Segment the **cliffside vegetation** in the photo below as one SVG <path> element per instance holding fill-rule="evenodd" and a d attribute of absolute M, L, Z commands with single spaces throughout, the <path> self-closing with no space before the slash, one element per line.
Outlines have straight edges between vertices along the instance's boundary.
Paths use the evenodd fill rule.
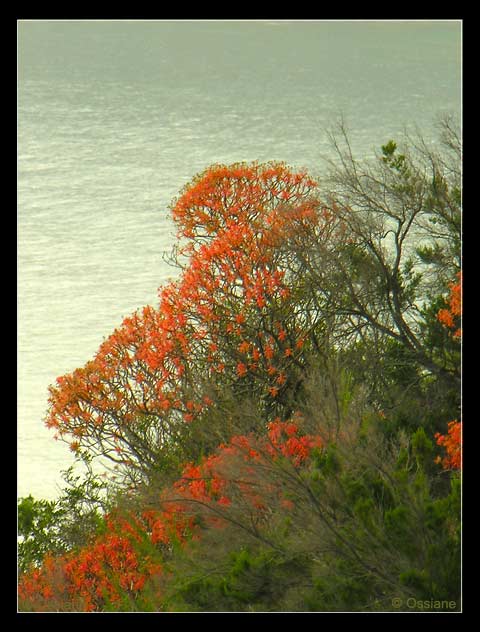
<path fill-rule="evenodd" d="M 171 263 L 178 269 L 177 280 L 160 289 L 158 306 L 145 306 L 124 320 L 85 366 L 59 378 L 51 388 L 46 424 L 87 466 L 98 457 L 111 464 L 114 480 L 88 474 L 80 479 L 67 472 L 65 493 L 54 503 L 25 497 L 19 501 L 19 611 L 385 611 L 460 610 L 461 477 L 461 149 L 459 133 L 449 118 L 442 120 L 438 144 L 429 144 L 417 135 L 385 143 L 370 162 L 355 158 L 343 125 L 330 135 L 336 157 L 320 179 L 281 163 L 212 165 L 186 185 L 170 208 L 179 233 Z"/>

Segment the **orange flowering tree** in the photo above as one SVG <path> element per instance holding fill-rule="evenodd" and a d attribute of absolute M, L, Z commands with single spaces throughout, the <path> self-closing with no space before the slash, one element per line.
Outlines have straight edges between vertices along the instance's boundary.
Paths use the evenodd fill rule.
<path fill-rule="evenodd" d="M 184 189 L 172 208 L 172 215 L 179 228 L 178 235 L 182 242 L 178 257 L 184 261 L 179 280 L 159 290 L 159 307 L 145 307 L 126 319 L 103 343 L 93 360 L 71 374 L 58 378 L 56 385 L 51 387 L 47 426 L 54 429 L 57 437 L 67 438 L 73 451 L 85 449 L 90 453 L 105 456 L 130 472 L 158 467 L 158 451 L 179 441 L 182 424 L 198 418 L 212 405 L 215 392 L 230 384 L 265 402 L 266 406 L 288 404 L 287 392 L 294 387 L 293 369 L 303 366 L 304 344 L 319 318 L 309 298 L 301 299 L 297 279 L 287 272 L 294 254 L 288 244 L 309 235 L 323 234 L 325 240 L 341 234 L 334 216 L 318 201 L 316 183 L 303 172 L 294 173 L 282 163 L 263 164 L 213 165 Z"/>
<path fill-rule="evenodd" d="M 288 481 L 307 464 L 314 451 L 325 447 L 325 438 L 319 434 L 308 433 L 302 426 L 302 414 L 297 414 L 287 422 L 277 418 L 267 424 L 267 433 L 261 437 L 252 433 L 232 437 L 228 443 L 220 445 L 214 453 L 201 459 L 198 464 L 188 463 L 184 466 L 181 476 L 174 484 L 170 494 L 178 494 L 173 502 L 187 514 L 202 515 L 207 524 L 217 526 L 234 523 L 249 532 L 251 526 L 261 519 L 265 511 L 271 512 L 276 505 L 288 506 L 292 504 L 288 497 Z M 165 499 L 168 505 L 173 501 Z"/>
<path fill-rule="evenodd" d="M 23 610 L 44 611 L 97 611 L 126 609 L 140 599 L 141 594 L 148 584 L 149 589 L 158 597 L 158 578 L 161 573 L 161 567 L 144 524 L 130 515 L 128 519 L 112 514 L 105 517 L 105 532 L 95 537 L 91 543 L 78 550 L 55 557 L 47 555 L 40 567 L 32 569 L 20 577 L 19 588 L 19 599 Z"/>
<path fill-rule="evenodd" d="M 290 510 L 295 505 L 289 497 L 286 482 L 308 462 L 315 450 L 325 446 L 321 436 L 304 433 L 300 416 L 283 423 L 279 418 L 268 424 L 267 433 L 262 439 L 253 435 L 235 437 L 198 463 L 185 463 L 180 478 L 170 487 L 165 487 L 154 501 L 153 506 L 134 510 L 114 510 L 105 516 L 104 529 L 82 548 L 54 557 L 47 554 L 41 566 L 32 568 L 20 577 L 19 598 L 23 610 L 45 611 L 60 610 L 87 611 L 164 609 L 162 587 L 168 580 L 168 561 L 174 546 L 188 547 L 190 541 L 199 539 L 202 529 L 223 529 L 232 523 L 260 541 L 266 539 L 258 527 L 276 505 Z M 280 460 L 284 477 L 272 476 Z"/>
<path fill-rule="evenodd" d="M 369 599 L 366 609 L 374 609 L 379 595 L 390 589 L 389 600 L 401 591 L 403 599 L 414 594 L 418 600 L 434 586 L 435 599 L 449 589 L 457 599 L 456 584 L 450 588 L 457 563 L 458 533 L 458 487 L 453 488 L 448 501 L 431 497 L 430 483 L 419 458 L 416 469 L 405 456 L 405 445 L 392 447 L 392 440 L 383 443 L 370 431 L 366 432 L 353 420 L 344 426 L 333 443 L 315 422 L 308 433 L 305 418 L 299 414 L 285 421 L 275 419 L 267 425 L 266 435 L 237 435 L 209 455 L 185 465 L 177 481 L 163 489 L 158 496 L 135 511 L 115 511 L 106 517 L 106 529 L 84 547 L 55 558 L 47 555 L 42 566 L 20 576 L 20 609 L 35 611 L 137 611 L 214 610 L 281 610 L 283 594 L 300 581 L 303 590 L 295 594 L 295 610 L 343 610 L 344 599 L 357 610 L 365 608 L 365 589 Z M 339 594 L 335 587 L 345 581 L 349 590 Z M 422 454 L 422 442 L 411 443 L 412 449 Z M 447 563 L 440 552 L 450 550 Z M 354 579 L 365 576 L 360 586 Z"/>

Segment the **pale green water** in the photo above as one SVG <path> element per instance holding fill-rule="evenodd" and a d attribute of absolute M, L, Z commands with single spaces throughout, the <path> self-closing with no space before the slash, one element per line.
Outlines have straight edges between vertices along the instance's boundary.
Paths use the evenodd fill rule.
<path fill-rule="evenodd" d="M 341 111 L 346 116 L 357 153 L 369 153 L 408 125 L 417 123 L 429 136 L 435 116 L 446 111 L 461 116 L 461 22 L 143 22 L 19 22 L 18 37 L 18 493 L 54 498 L 61 471 L 73 461 L 67 447 L 54 441 L 41 422 L 47 406 L 47 387 L 57 376 L 84 364 L 123 317 L 144 304 L 156 302 L 157 288 L 173 273 L 161 259 L 173 241 L 168 203 L 194 174 L 214 162 L 275 159 L 317 170 L 328 149 L 324 128 L 331 125 Z"/>

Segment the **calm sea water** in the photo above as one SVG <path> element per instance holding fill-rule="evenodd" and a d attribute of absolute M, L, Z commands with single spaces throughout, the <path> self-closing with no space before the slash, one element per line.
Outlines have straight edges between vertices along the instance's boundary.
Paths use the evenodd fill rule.
<path fill-rule="evenodd" d="M 18 29 L 18 494 L 54 498 L 62 481 L 60 472 L 73 462 L 67 446 L 55 441 L 43 424 L 49 387 L 56 377 L 83 365 L 124 317 L 143 305 L 157 303 L 157 288 L 175 274 L 162 259 L 174 243 L 174 230 L 167 210 L 171 200 L 196 173 L 212 163 L 245 160 L 283 160 L 295 167 L 307 167 L 316 173 L 329 151 L 325 130 L 343 113 L 348 123 L 354 147 L 359 154 L 369 154 L 408 125 L 418 124 L 429 138 L 435 117 L 443 112 L 461 113 L 461 22 L 84 22 L 20 22 Z"/>

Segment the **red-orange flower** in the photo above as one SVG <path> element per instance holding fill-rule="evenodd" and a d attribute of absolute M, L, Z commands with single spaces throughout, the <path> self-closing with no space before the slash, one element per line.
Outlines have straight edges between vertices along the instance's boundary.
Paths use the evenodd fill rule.
<path fill-rule="evenodd" d="M 462 312 L 462 272 L 460 271 L 457 275 L 458 282 L 454 283 L 450 283 L 450 294 L 447 300 L 448 304 L 448 307 L 440 309 L 437 315 L 438 320 L 446 327 L 450 329 L 456 329 L 453 333 L 454 338 L 461 338 L 462 334 L 462 331 L 459 325 Z"/>
<path fill-rule="evenodd" d="M 245 376 L 248 370 L 247 366 L 242 362 L 239 362 L 237 365 L 237 374 L 241 377 Z"/>
<path fill-rule="evenodd" d="M 444 469 L 461 469 L 462 449 L 462 423 L 455 420 L 448 423 L 448 431 L 446 435 L 442 435 L 441 433 L 436 433 L 435 437 L 437 441 L 437 444 L 445 448 L 446 452 L 446 456 L 442 458 L 439 455 L 436 459 L 436 463 L 441 463 Z"/>

